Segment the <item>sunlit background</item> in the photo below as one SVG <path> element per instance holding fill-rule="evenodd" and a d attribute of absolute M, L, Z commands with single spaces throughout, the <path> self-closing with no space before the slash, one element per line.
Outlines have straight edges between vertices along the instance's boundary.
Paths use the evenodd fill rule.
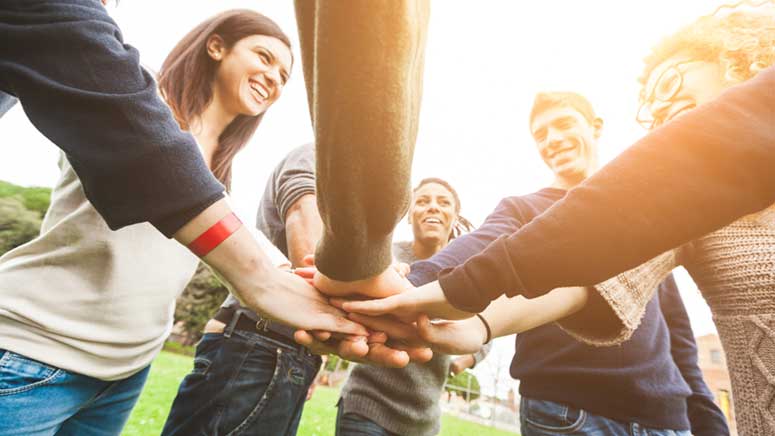
<path fill-rule="evenodd" d="M 427 51 L 421 121 L 413 168 L 413 181 L 432 176 L 448 179 L 461 195 L 463 214 L 478 226 L 503 196 L 527 194 L 547 185 L 553 178 L 538 156 L 526 125 L 534 93 L 545 90 L 570 90 L 586 95 L 605 124 L 600 143 L 602 162 L 606 162 L 645 133 L 635 121 L 642 59 L 659 39 L 724 2 L 715 0 L 585 1 L 482 1 L 438 0 L 433 2 Z M 141 50 L 143 64 L 157 71 L 167 53 L 181 37 L 202 20 L 219 11 L 232 8 L 253 8 L 273 18 L 291 36 L 297 60 L 299 56 L 293 3 L 289 0 L 126 0 L 108 8 L 123 30 L 125 41 Z M 282 97 L 268 112 L 250 145 L 234 162 L 233 204 L 243 219 L 253 222 L 261 192 L 273 166 L 293 147 L 312 140 L 301 67 L 298 61 Z M 6 157 L 0 160 L 0 179 L 23 185 L 52 186 L 58 178 L 57 150 L 30 125 L 19 105 L 0 120 Z M 477 368 L 485 393 L 494 388 L 486 382 L 499 373 L 498 391 L 502 396 L 513 384 L 506 371 L 513 351 L 513 337 L 496 340 L 496 350 L 487 364 Z M 696 336 L 715 332 L 708 308 L 687 274 L 682 269 L 677 276 Z M 411 239 L 410 226 L 402 222 L 396 232 L 396 240 Z"/>

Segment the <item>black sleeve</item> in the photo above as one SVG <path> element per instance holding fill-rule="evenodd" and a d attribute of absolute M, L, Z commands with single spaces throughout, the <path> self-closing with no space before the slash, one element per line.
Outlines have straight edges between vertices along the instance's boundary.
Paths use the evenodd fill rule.
<path fill-rule="evenodd" d="M 704 381 L 702 373 L 698 365 L 698 351 L 690 321 L 674 278 L 671 274 L 662 283 L 659 288 L 660 307 L 670 331 L 671 351 L 672 357 L 683 377 L 692 390 L 692 394 L 687 400 L 687 409 L 691 426 L 693 436 L 726 436 L 730 435 L 727 423 L 722 411 L 714 402 L 713 395 Z"/>
<path fill-rule="evenodd" d="M 411 266 L 411 270 L 408 278 L 416 287 L 436 280 L 440 271 L 460 265 L 468 259 L 484 250 L 490 243 L 502 235 L 513 233 L 523 225 L 523 219 L 515 206 L 518 202 L 514 199 L 503 199 L 482 225 L 472 232 L 461 236 L 451 241 L 449 245 L 430 258 L 415 262 Z"/>
<path fill-rule="evenodd" d="M 87 4 L 81 1 L 77 8 L 68 2 L 36 2 L 34 6 L 19 1 L 0 8 L 0 89 L 18 98 L 28 117 L 35 127 L 64 151 L 82 183 L 86 196 L 112 229 L 147 221 L 169 236 L 222 196 L 224 190 L 208 169 L 193 138 L 179 128 L 170 111 L 158 96 L 156 84 L 150 74 L 140 67 L 138 51 L 124 43 L 119 28 L 97 1 Z"/>

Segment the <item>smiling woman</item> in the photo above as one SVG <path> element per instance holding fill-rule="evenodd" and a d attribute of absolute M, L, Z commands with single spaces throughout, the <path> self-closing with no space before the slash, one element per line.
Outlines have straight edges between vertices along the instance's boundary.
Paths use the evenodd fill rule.
<path fill-rule="evenodd" d="M 231 161 L 246 144 L 260 123 L 264 113 L 280 96 L 289 76 L 293 61 L 289 39 L 272 20 L 252 10 L 232 10 L 220 14 L 196 27 L 177 44 L 163 63 L 159 77 L 160 90 L 182 128 L 202 135 L 197 138 L 205 150 L 205 158 L 218 179 L 229 189 L 231 184 Z M 201 120 L 210 116 L 217 121 L 208 126 Z"/>

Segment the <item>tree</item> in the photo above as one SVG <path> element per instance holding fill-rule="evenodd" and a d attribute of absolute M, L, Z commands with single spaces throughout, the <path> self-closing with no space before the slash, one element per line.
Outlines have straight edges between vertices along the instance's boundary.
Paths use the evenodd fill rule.
<path fill-rule="evenodd" d="M 29 210 L 25 207 L 21 199 L 16 196 L 12 197 L 0 198 L 0 255 L 29 241 L 36 237 L 39 233 L 41 224 L 41 218 L 38 212 Z"/>
<path fill-rule="evenodd" d="M 215 313 L 229 294 L 228 288 L 224 287 L 206 265 L 200 263 L 194 276 L 177 300 L 175 315 L 176 321 L 183 321 L 183 325 L 187 338 L 187 344 L 195 343 L 201 338 L 203 328 L 207 322 Z"/>
<path fill-rule="evenodd" d="M 39 187 L 22 187 L 4 181 L 0 181 L 0 198 L 14 197 L 20 200 L 24 207 L 29 210 L 37 212 L 40 218 L 44 216 L 49 207 L 50 203 L 51 189 Z"/>
<path fill-rule="evenodd" d="M 478 399 L 480 395 L 480 386 L 477 378 L 470 370 L 465 370 L 454 377 L 448 376 L 445 388 L 446 391 L 458 394 L 469 401 Z M 466 391 L 470 391 L 467 394 Z"/>

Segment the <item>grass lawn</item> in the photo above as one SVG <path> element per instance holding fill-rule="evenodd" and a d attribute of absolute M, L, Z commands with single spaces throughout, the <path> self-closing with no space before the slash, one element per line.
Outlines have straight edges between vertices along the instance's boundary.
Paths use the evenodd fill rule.
<path fill-rule="evenodd" d="M 150 376 L 138 403 L 131 416 L 121 436 L 155 436 L 159 435 L 172 401 L 176 393 L 180 381 L 191 369 L 192 358 L 163 351 L 152 365 Z M 306 404 L 298 433 L 299 436 L 333 436 L 336 416 L 336 401 L 338 397 L 338 389 L 319 387 L 316 391 L 313 399 Z M 514 434 L 483 426 L 450 416 L 443 416 L 441 436 L 514 436 Z"/>

